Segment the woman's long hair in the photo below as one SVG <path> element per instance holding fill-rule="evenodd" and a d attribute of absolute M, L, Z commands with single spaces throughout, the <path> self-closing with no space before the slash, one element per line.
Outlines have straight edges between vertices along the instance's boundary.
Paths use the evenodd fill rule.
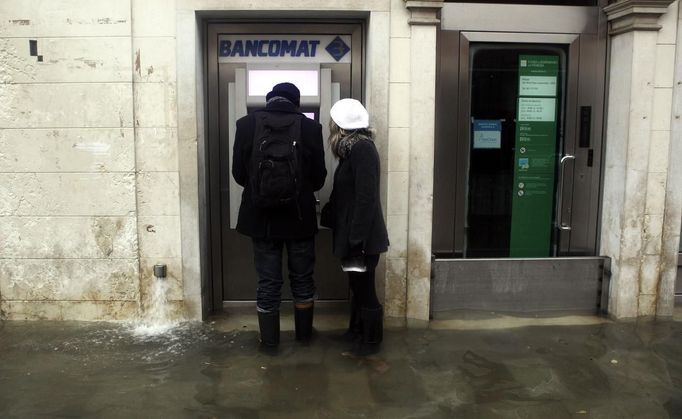
<path fill-rule="evenodd" d="M 330 117 L 330 125 L 329 123 L 330 132 L 329 141 L 331 150 L 333 154 L 337 159 L 346 157 L 352 146 L 358 141 L 362 139 L 373 141 L 374 137 L 373 131 L 369 128 L 364 128 L 352 130 L 341 129 Z"/>

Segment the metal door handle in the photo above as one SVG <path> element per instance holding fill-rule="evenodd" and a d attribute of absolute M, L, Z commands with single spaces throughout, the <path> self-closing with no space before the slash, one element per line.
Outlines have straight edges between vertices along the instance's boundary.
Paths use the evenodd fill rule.
<path fill-rule="evenodd" d="M 557 195 L 557 217 L 558 221 L 557 226 L 560 230 L 569 231 L 573 228 L 569 225 L 564 223 L 562 217 L 563 205 L 563 189 L 565 173 L 565 163 L 569 160 L 574 160 L 577 158 L 573 155 L 565 154 L 560 160 L 560 176 L 559 183 L 558 187 L 559 191 Z"/>
<path fill-rule="evenodd" d="M 561 163 L 562 167 L 566 160 L 575 160 L 576 157 L 573 155 L 564 155 L 560 160 L 560 165 Z"/>

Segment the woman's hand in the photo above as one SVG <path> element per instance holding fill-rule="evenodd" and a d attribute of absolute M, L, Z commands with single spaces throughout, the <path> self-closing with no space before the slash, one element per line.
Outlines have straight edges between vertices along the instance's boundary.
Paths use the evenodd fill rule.
<path fill-rule="evenodd" d="M 362 243 L 355 245 L 351 245 L 349 248 L 348 257 L 355 257 L 362 256 L 365 254 L 364 250 L 363 246 L 364 247 Z"/>

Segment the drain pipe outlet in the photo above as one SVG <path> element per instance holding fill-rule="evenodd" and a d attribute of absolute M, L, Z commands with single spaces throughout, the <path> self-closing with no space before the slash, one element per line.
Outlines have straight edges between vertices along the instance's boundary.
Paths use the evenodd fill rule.
<path fill-rule="evenodd" d="M 158 279 L 166 279 L 167 273 L 167 265 L 165 264 L 155 264 L 153 270 L 154 276 Z"/>

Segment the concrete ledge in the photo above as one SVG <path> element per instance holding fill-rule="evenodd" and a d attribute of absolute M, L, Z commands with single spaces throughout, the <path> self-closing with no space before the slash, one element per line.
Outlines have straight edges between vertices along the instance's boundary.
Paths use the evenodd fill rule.
<path fill-rule="evenodd" d="M 411 12 L 411 16 L 408 20 L 409 25 L 437 25 L 441 22 L 437 15 L 437 14 L 443 6 L 443 0 L 421 0 L 423 1 L 406 0 L 405 5 L 407 9 Z"/>
<path fill-rule="evenodd" d="M 659 17 L 668 11 L 668 6 L 674 2 L 674 0 L 622 0 L 605 7 L 604 11 L 607 15 L 608 20 L 611 24 L 610 34 L 614 36 L 619 34 L 637 30 L 650 31 L 657 31 L 661 29 L 661 25 L 658 22 Z"/>

